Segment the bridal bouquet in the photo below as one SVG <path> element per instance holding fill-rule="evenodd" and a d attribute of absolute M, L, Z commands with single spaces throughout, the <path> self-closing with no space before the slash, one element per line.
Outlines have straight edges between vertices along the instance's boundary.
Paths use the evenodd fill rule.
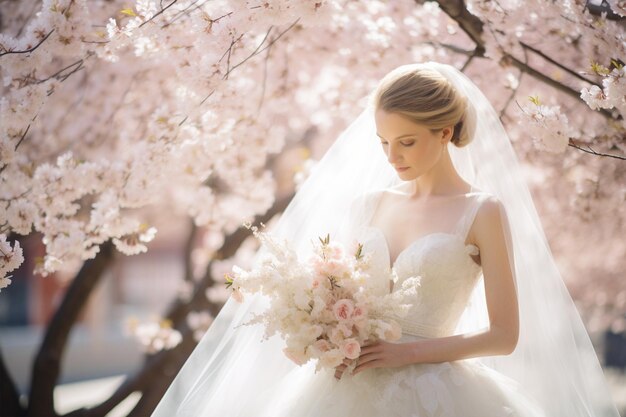
<path fill-rule="evenodd" d="M 243 301 L 243 293 L 262 293 L 270 298 L 270 306 L 261 314 L 256 314 L 245 325 L 260 323 L 265 325 L 265 340 L 277 332 L 287 341 L 283 352 L 288 358 L 300 366 L 312 359 L 317 359 L 316 372 L 323 368 L 333 368 L 341 364 L 345 358 L 354 359 L 359 357 L 362 345 L 367 341 L 383 340 L 394 341 L 401 337 L 401 326 L 390 317 L 404 317 L 412 305 L 403 302 L 407 297 L 414 298 L 420 277 L 406 279 L 399 290 L 389 293 L 372 284 L 376 280 L 382 280 L 385 289 L 392 277 L 390 271 L 388 277 L 373 276 L 369 263 L 371 254 L 363 254 L 363 244 L 355 242 L 353 250 L 349 251 L 341 244 L 331 241 L 329 236 L 319 240 L 308 259 L 301 261 L 286 240 L 279 240 L 255 227 L 247 225 L 268 250 L 268 255 L 262 258 L 258 267 L 249 271 L 233 266 L 232 274 L 226 274 L 227 287 L 231 288 L 233 297 L 239 302 Z"/>

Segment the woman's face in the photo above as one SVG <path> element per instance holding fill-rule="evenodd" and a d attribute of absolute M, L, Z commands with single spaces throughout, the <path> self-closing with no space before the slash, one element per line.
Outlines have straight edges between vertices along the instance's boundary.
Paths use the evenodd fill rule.
<path fill-rule="evenodd" d="M 440 159 L 444 145 L 451 135 L 451 128 L 446 128 L 434 135 L 425 125 L 412 122 L 407 118 L 396 113 L 391 113 L 378 108 L 375 115 L 377 131 L 381 144 L 389 162 L 396 170 L 400 178 L 406 181 L 414 179 L 429 171 Z"/>

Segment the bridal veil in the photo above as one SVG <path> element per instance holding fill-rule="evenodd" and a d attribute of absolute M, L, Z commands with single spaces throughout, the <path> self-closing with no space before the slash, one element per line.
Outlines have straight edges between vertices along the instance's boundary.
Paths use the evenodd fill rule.
<path fill-rule="evenodd" d="M 468 145 L 461 148 L 448 144 L 453 163 L 461 176 L 475 187 L 496 197 L 502 202 L 509 220 L 508 253 L 513 262 L 519 303 L 520 333 L 517 347 L 511 355 L 466 359 L 480 362 L 519 382 L 545 411 L 546 415 L 554 417 L 619 417 L 611 398 L 596 354 L 577 310 L 566 288 L 554 261 L 531 197 L 507 134 L 490 102 L 470 79 L 450 65 L 427 62 L 402 66 L 393 71 L 408 71 L 417 67 L 434 69 L 447 78 L 468 100 L 467 121 L 474 140 Z M 231 297 L 181 369 L 151 417 L 207 416 L 252 417 L 243 410 L 260 409 L 283 377 L 297 366 L 282 355 L 283 342 L 278 335 L 264 342 L 262 325 L 238 326 L 269 305 L 262 295 L 248 296 L 241 305 Z M 315 167 L 276 224 L 267 231 L 278 237 L 290 240 L 298 254 L 304 256 L 318 237 L 328 234 L 347 240 L 352 231 L 366 224 L 371 214 L 367 205 L 352 205 L 356 198 L 370 192 L 395 186 L 402 182 L 387 161 L 376 136 L 373 108 L 369 104 L 339 137 Z M 457 329 L 457 334 L 488 326 L 484 289 L 481 278 Z M 262 247 L 253 258 L 253 265 L 265 254 Z"/>

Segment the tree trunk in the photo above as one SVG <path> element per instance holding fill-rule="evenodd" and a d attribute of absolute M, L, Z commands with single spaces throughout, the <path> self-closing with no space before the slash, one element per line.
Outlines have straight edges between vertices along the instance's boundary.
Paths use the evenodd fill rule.
<path fill-rule="evenodd" d="M 85 262 L 77 275 L 71 283 L 60 305 L 47 328 L 45 336 L 34 363 L 32 374 L 28 411 L 27 415 L 32 417 L 57 416 L 54 407 L 53 392 L 59 376 L 61 359 L 71 330 L 81 311 L 86 304 L 91 293 L 113 259 L 113 246 L 110 241 L 101 245 L 100 251 L 95 258 Z"/>
<path fill-rule="evenodd" d="M 9 373 L 5 365 L 1 350 L 0 351 L 0 417 L 20 417 L 26 415 L 26 410 L 21 405 L 19 401 L 19 394 Z"/>

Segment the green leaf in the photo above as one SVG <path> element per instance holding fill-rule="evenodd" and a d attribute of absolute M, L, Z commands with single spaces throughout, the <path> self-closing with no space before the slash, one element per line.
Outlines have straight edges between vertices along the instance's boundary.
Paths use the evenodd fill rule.
<path fill-rule="evenodd" d="M 540 103 L 539 96 L 529 96 L 529 100 L 534 104 L 538 106 L 540 105 Z"/>
<path fill-rule="evenodd" d="M 123 9 L 119 12 L 122 14 L 130 16 L 137 16 L 137 14 L 130 8 L 127 8 Z"/>

